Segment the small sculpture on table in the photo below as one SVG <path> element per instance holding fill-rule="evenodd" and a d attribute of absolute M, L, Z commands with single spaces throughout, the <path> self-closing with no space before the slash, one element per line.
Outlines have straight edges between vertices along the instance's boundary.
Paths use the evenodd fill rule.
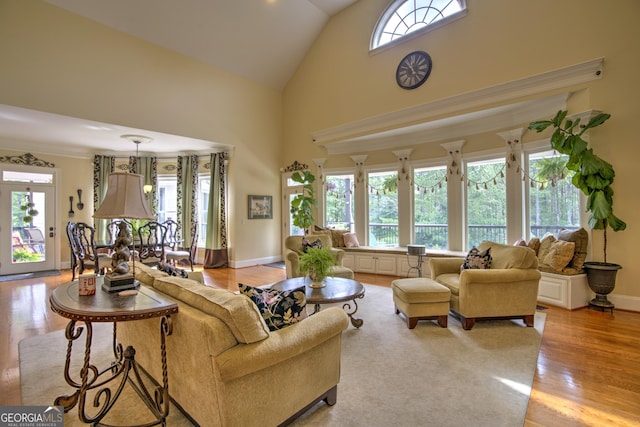
<path fill-rule="evenodd" d="M 120 222 L 118 225 L 119 231 L 113 247 L 115 252 L 112 256 L 112 267 L 111 271 L 113 274 L 124 275 L 128 274 L 130 269 L 128 263 L 130 256 L 130 252 L 129 245 L 131 244 L 131 240 L 126 229 L 126 223 Z"/>
<path fill-rule="evenodd" d="M 137 288 L 134 276 L 130 271 L 128 262 L 131 256 L 130 248 L 131 238 L 128 232 L 126 223 L 123 221 L 118 224 L 119 230 L 118 234 L 113 246 L 114 252 L 112 256 L 111 271 L 105 277 L 103 283 L 103 289 L 109 292 L 113 292 Z"/>

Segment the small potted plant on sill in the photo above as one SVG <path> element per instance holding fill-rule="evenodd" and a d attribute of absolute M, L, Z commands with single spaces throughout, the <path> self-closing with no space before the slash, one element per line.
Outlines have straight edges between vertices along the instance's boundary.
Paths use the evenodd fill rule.
<path fill-rule="evenodd" d="M 554 150 L 569 156 L 566 167 L 576 173 L 572 179 L 572 184 L 579 189 L 588 197 L 586 208 L 590 214 L 589 225 L 592 230 L 603 230 L 603 262 L 585 262 L 584 267 L 587 273 L 588 282 L 591 289 L 597 295 L 589 304 L 601 309 L 613 309 L 614 305 L 607 300 L 607 295 L 614 290 L 617 271 L 622 268 L 619 264 L 607 263 L 607 230 L 609 226 L 614 232 L 625 230 L 627 224 L 613 214 L 613 198 L 614 192 L 611 186 L 614 180 L 615 174 L 612 165 L 597 156 L 582 137 L 586 131 L 601 125 L 610 118 L 610 114 L 604 113 L 599 113 L 592 117 L 586 125 L 580 125 L 580 118 L 575 119 L 567 118 L 567 111 L 560 110 L 552 120 L 535 121 L 529 124 L 529 129 L 541 132 L 549 127 L 556 128 L 551 138 L 551 145 Z"/>
<path fill-rule="evenodd" d="M 331 267 L 337 265 L 335 258 L 327 248 L 308 248 L 306 253 L 302 254 L 300 257 L 300 272 L 303 274 L 308 275 L 312 282 L 309 286 L 312 288 L 320 288 L 326 286 L 323 282 L 324 279 L 331 274 Z"/>

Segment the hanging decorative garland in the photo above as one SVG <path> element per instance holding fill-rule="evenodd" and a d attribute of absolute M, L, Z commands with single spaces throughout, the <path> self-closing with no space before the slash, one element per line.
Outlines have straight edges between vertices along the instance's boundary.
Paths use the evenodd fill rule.
<path fill-rule="evenodd" d="M 400 175 L 396 179 L 396 184 L 404 178 L 410 181 L 410 185 L 414 187 L 416 192 L 425 195 L 429 192 L 434 193 L 438 190 L 443 188 L 444 183 L 448 181 L 448 175 L 460 175 L 461 182 L 466 180 L 467 188 L 472 188 L 478 190 L 488 190 L 490 184 L 496 186 L 505 179 L 505 168 L 515 167 L 517 172 L 521 175 L 522 181 L 527 181 L 531 188 L 536 188 L 543 190 L 549 187 L 556 187 L 558 181 L 562 180 L 567 176 L 563 173 L 558 176 L 544 180 L 537 179 L 530 176 L 520 164 L 514 152 L 513 145 L 519 143 L 520 140 L 508 141 L 510 150 L 507 156 L 507 160 L 492 178 L 482 181 L 477 181 L 469 178 L 460 172 L 460 167 L 454 158 L 441 177 L 432 184 L 426 185 L 422 185 L 416 182 L 414 178 L 409 175 L 408 170 L 405 163 L 407 159 L 400 159 L 401 165 Z M 397 191 L 397 186 L 391 189 L 387 184 L 379 188 L 373 185 L 368 184 L 370 194 L 374 194 L 379 197 L 386 194 Z M 363 164 L 356 164 L 356 181 L 348 191 L 352 195 L 356 183 L 364 181 Z M 327 194 L 336 198 L 346 198 L 346 195 L 327 188 Z"/>
<path fill-rule="evenodd" d="M 434 193 L 438 190 L 442 189 L 444 183 L 448 181 L 448 176 L 446 172 L 443 172 L 443 174 L 440 178 L 436 180 L 436 182 L 430 185 L 420 185 L 412 178 L 410 184 L 414 186 L 416 192 L 420 194 L 425 195 L 429 192 Z"/>
<path fill-rule="evenodd" d="M 519 173 L 523 182 L 528 180 L 530 188 L 538 188 L 539 190 L 543 190 L 549 187 L 556 187 L 558 181 L 562 181 L 566 177 L 563 170 L 558 177 L 555 176 L 545 180 L 540 180 L 530 176 L 527 172 L 525 168 L 521 166 L 519 161 L 514 152 L 514 145 L 519 143 L 518 139 L 508 142 L 510 150 L 507 161 L 507 167 L 512 167 L 512 163 L 516 168 L 516 173 Z M 557 159 L 560 158 L 555 150 L 553 159 Z"/>
<path fill-rule="evenodd" d="M 488 185 L 492 184 L 496 186 L 498 185 L 498 179 L 503 180 L 505 177 L 504 171 L 506 166 L 504 164 L 500 169 L 493 177 L 488 179 L 484 181 L 477 181 L 467 178 L 466 177 L 467 183 L 467 187 L 471 188 L 475 188 L 477 190 L 488 190 Z M 465 179 L 464 173 L 461 177 L 461 180 L 464 181 Z"/>

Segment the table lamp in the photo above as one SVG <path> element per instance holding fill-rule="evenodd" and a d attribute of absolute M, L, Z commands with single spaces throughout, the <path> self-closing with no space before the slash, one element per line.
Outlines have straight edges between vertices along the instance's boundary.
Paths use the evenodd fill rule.
<path fill-rule="evenodd" d="M 113 173 L 109 175 L 107 192 L 100 206 L 92 217 L 100 219 L 155 219 L 148 207 L 143 189 L 144 179 L 142 175 L 130 173 Z M 131 244 L 131 236 L 126 226 L 122 223 L 114 244 L 114 253 L 112 257 L 112 270 L 104 276 L 102 288 L 108 292 L 117 292 L 130 289 L 135 289 L 140 285 L 135 279 L 135 255 L 132 260 L 133 272 L 129 271 L 128 261 L 130 257 L 129 245 Z"/>

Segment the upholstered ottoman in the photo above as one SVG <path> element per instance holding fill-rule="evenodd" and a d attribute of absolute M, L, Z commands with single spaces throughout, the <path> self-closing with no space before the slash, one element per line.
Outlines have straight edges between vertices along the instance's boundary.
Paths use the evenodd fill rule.
<path fill-rule="evenodd" d="M 396 314 L 402 312 L 406 319 L 408 328 L 413 329 L 417 324 L 418 320 L 437 320 L 441 327 L 446 328 L 450 304 L 450 291 L 447 287 L 436 282 L 428 278 L 405 278 L 392 281 L 393 300 L 395 305 Z"/>
<path fill-rule="evenodd" d="M 346 267 L 340 266 L 332 266 L 330 275 L 333 277 L 337 277 L 349 279 L 354 279 L 354 272 L 350 269 Z"/>

